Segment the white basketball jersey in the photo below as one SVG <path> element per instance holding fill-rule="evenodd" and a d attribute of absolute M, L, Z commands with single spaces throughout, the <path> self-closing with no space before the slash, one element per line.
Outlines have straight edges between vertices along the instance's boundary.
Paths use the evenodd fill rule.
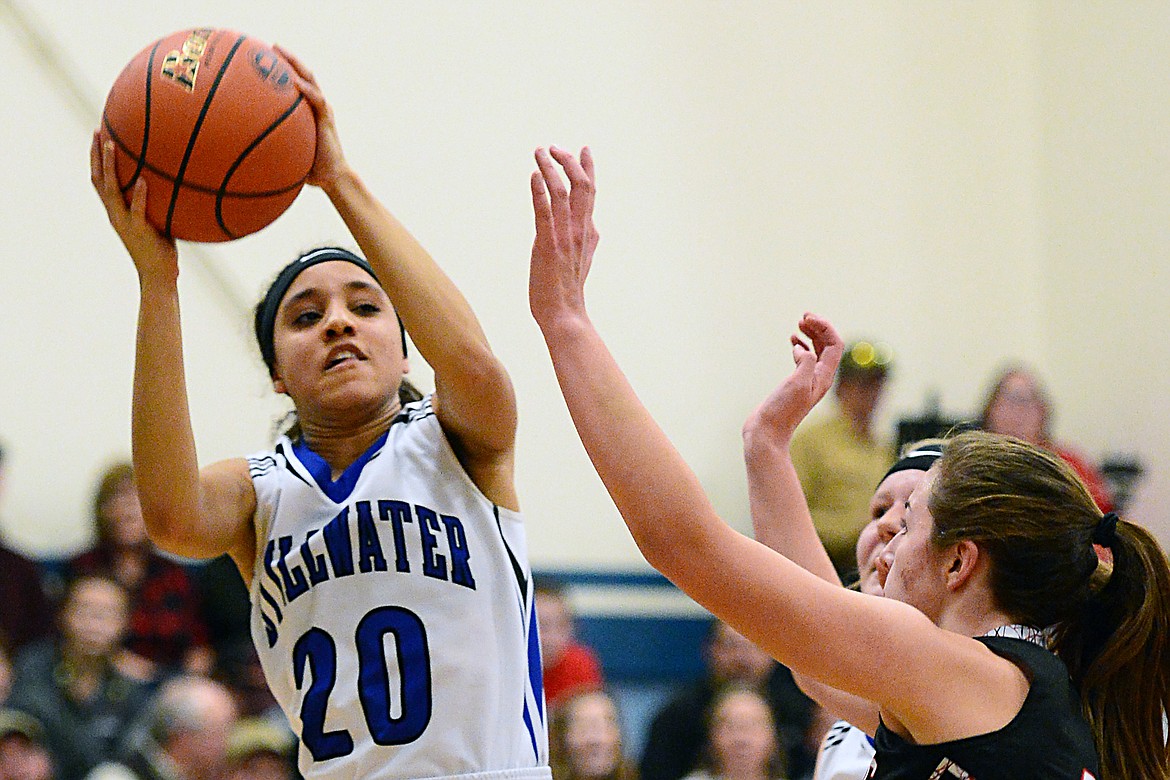
<path fill-rule="evenodd" d="M 865 780 L 871 768 L 875 754 L 872 742 L 864 732 L 845 721 L 839 720 L 830 728 L 822 742 L 813 778 L 817 780 Z"/>
<path fill-rule="evenodd" d="M 488 780 L 549 780 L 547 738 L 532 584 L 522 517 L 487 500 L 464 472 L 442 431 L 428 399 L 407 406 L 387 433 L 333 483 L 328 465 L 310 450 L 283 437 L 272 452 L 248 458 L 257 498 L 258 553 L 252 583 L 252 634 L 270 687 L 300 738 L 299 767 L 305 778 L 393 778 L 399 780 L 458 776 Z"/>

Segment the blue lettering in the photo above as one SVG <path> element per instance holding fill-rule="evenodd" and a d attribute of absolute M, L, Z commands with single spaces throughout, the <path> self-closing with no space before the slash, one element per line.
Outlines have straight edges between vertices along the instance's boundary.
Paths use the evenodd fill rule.
<path fill-rule="evenodd" d="M 315 585 L 325 581 L 329 578 L 329 573 L 325 565 L 324 555 L 320 554 L 315 555 L 311 552 L 309 542 L 319 529 L 311 529 L 307 534 L 305 539 L 300 548 L 301 554 L 308 572 L 311 585 Z"/>
<path fill-rule="evenodd" d="M 353 553 L 350 538 L 348 522 L 348 507 L 346 507 L 332 520 L 323 527 L 323 534 L 333 573 L 334 578 L 352 575 L 354 571 Z"/>
<path fill-rule="evenodd" d="M 385 559 L 373 520 L 371 503 L 367 501 L 361 501 L 356 504 L 360 569 L 364 574 L 373 570 L 384 571 L 388 568 Z"/>
<path fill-rule="evenodd" d="M 418 524 L 423 546 L 423 572 L 425 576 L 447 581 L 446 558 L 435 550 L 438 544 L 436 536 L 431 531 L 441 531 L 436 513 L 432 510 L 422 506 L 416 506 L 416 512 L 419 520 Z"/>
<path fill-rule="evenodd" d="M 406 502 L 394 500 L 380 500 L 378 503 L 380 520 L 391 522 L 395 549 L 396 571 L 406 573 L 410 571 L 403 528 L 404 523 L 412 522 L 410 506 Z"/>
<path fill-rule="evenodd" d="M 456 517 L 442 514 L 441 518 L 445 527 L 451 561 L 451 581 L 471 589 L 475 589 L 475 582 L 468 562 L 470 557 L 465 531 L 460 520 Z"/>
<path fill-rule="evenodd" d="M 277 565 L 280 572 L 286 594 L 289 602 L 293 601 L 309 589 L 304 573 L 301 567 L 295 565 L 290 569 L 287 562 L 287 557 L 292 547 L 292 538 L 288 536 L 283 536 L 278 539 L 280 556 L 277 560 Z"/>
<path fill-rule="evenodd" d="M 440 514 L 432 509 L 398 500 L 377 500 L 377 523 L 373 511 L 373 502 L 362 500 L 352 504 L 356 517 L 356 540 L 351 536 L 350 507 L 345 507 L 329 522 L 306 533 L 295 552 L 293 536 L 281 536 L 268 541 L 262 558 L 263 578 L 258 589 L 260 615 L 269 647 L 276 645 L 284 607 L 315 586 L 331 579 L 353 575 L 356 569 L 363 573 L 387 570 L 388 564 L 378 522 L 388 525 L 393 538 L 395 571 L 409 574 L 411 570 L 405 524 L 417 522 L 422 555 L 422 574 L 429 578 L 451 582 L 472 590 L 477 588 L 470 561 L 472 555 L 465 526 L 458 516 Z"/>

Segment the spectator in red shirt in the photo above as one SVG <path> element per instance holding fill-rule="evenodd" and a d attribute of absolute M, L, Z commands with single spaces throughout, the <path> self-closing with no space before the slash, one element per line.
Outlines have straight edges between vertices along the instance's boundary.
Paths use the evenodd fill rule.
<path fill-rule="evenodd" d="M 131 612 L 125 644 L 129 651 L 157 668 L 144 670 L 144 674 L 180 668 L 193 673 L 205 674 L 211 670 L 212 660 L 207 630 L 195 584 L 181 564 L 160 554 L 147 537 L 131 464 L 119 461 L 104 472 L 94 496 L 93 509 L 96 537 L 96 545 L 72 559 L 68 565 L 68 577 L 92 574 L 109 576 L 123 585 L 131 596 Z"/>
<path fill-rule="evenodd" d="M 980 419 L 981 427 L 988 432 L 1010 435 L 1049 450 L 1062 458 L 1080 478 L 1103 513 L 1115 509 L 1105 478 L 1088 457 L 1067 443 L 1054 441 L 1051 431 L 1051 423 L 1053 415 L 1051 401 L 1039 377 L 1031 370 L 1021 365 L 1011 365 L 1000 372 L 987 394 Z"/>
<path fill-rule="evenodd" d="M 576 635 L 575 616 L 564 584 L 550 579 L 536 582 L 535 601 L 543 666 L 543 676 L 546 704 L 550 710 L 572 695 L 583 691 L 600 689 L 604 681 L 600 663 L 594 651 L 579 641 Z"/>

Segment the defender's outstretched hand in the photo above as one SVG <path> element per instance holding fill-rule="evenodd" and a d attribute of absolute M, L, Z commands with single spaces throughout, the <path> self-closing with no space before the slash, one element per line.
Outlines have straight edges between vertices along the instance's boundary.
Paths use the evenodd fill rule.
<path fill-rule="evenodd" d="M 531 175 L 531 185 L 536 231 L 531 257 L 529 293 L 530 309 L 539 326 L 544 330 L 563 317 L 585 317 L 584 285 L 599 238 L 593 222 L 595 183 L 593 160 L 589 147 L 582 148 L 579 159 L 569 152 L 554 146 L 548 149 L 538 148 L 535 153 L 538 170 Z M 567 188 L 556 165 L 563 170 L 569 181 Z"/>
<path fill-rule="evenodd" d="M 811 313 L 805 313 L 798 326 L 800 332 L 807 338 L 808 343 L 798 333 L 791 336 L 795 369 L 763 402 L 750 416 L 744 427 L 745 433 L 754 432 L 778 436 L 787 441 L 797 426 L 830 389 L 843 353 L 843 341 L 828 321 Z"/>
<path fill-rule="evenodd" d="M 127 205 L 116 178 L 115 165 L 115 153 L 113 141 L 101 137 L 100 131 L 94 131 L 90 152 L 91 182 L 105 208 L 109 220 L 134 262 L 140 276 L 149 276 L 156 272 L 172 277 L 178 275 L 177 252 L 174 240 L 166 237 L 146 219 L 146 180 L 139 176 L 134 186 L 130 206 Z"/>

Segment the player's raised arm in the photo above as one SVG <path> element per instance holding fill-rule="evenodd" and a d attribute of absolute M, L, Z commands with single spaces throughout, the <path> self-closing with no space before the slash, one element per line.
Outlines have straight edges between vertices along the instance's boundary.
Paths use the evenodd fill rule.
<path fill-rule="evenodd" d="M 791 337 L 795 369 L 752 413 L 743 426 L 744 456 L 747 469 L 750 508 L 756 539 L 833 584 L 842 584 L 816 533 L 789 450 L 791 438 L 797 426 L 830 389 L 843 349 L 842 340 L 829 322 L 812 314 L 805 314 L 799 324 L 800 333 Z"/>
<path fill-rule="evenodd" d="M 842 354 L 843 342 L 831 324 L 821 317 L 806 312 L 798 325 L 800 333 L 791 336 L 795 368 L 750 415 L 743 426 L 744 456 L 748 481 L 750 510 L 756 539 L 831 584 L 842 585 L 839 577 L 816 532 L 789 450 L 791 438 L 797 426 L 830 389 Z M 798 672 L 793 675 L 802 690 L 827 710 L 872 734 L 878 724 L 878 712 L 875 703 L 831 687 L 810 676 Z"/>
<path fill-rule="evenodd" d="M 152 540 L 160 548 L 179 555 L 207 558 L 230 552 L 245 559 L 250 569 L 251 517 L 254 499 L 245 461 L 229 461 L 209 469 L 201 481 L 190 418 L 183 360 L 178 289 L 178 257 L 175 244 L 147 222 L 145 214 L 146 183 L 138 179 L 128 208 L 115 179 L 112 142 L 103 143 L 96 132 L 91 145 L 91 180 L 106 209 L 110 221 L 136 266 L 140 289 L 132 411 L 132 450 L 135 476 L 144 517 Z"/>
<path fill-rule="evenodd" d="M 718 599 L 719 586 L 687 570 L 697 551 L 747 543 L 719 519 L 693 473 L 641 403 L 589 318 L 584 301 L 584 286 L 599 238 L 592 219 L 595 192 L 593 159 L 588 147 L 582 150 L 579 160 L 568 152 L 554 147 L 535 151 L 539 170 L 530 177 L 536 228 L 531 258 L 529 291 L 530 309 L 544 336 L 566 404 L 585 449 L 647 560 L 702 602 Z M 556 166 L 562 167 L 571 185 L 567 188 Z"/>
<path fill-rule="evenodd" d="M 308 182 L 321 188 L 329 197 L 374 269 L 417 348 L 435 372 L 436 411 L 470 475 L 491 499 L 515 509 L 517 503 L 511 483 L 517 415 L 513 386 L 503 365 L 491 350 L 488 340 L 466 298 L 425 249 L 369 189 L 344 157 L 333 113 L 310 71 L 295 56 L 281 50 L 302 76 L 301 89 L 315 110 L 318 124 L 318 155 Z"/>
<path fill-rule="evenodd" d="M 535 152 L 539 170 L 530 177 L 536 227 L 531 259 L 529 291 L 530 309 L 543 334 L 569 412 L 588 455 L 649 563 L 680 584 L 689 580 L 687 566 L 693 550 L 718 547 L 730 543 L 734 534 L 716 515 L 693 473 L 642 405 L 589 318 L 584 301 L 584 286 L 599 238 L 592 219 L 595 190 L 592 154 L 584 148 L 579 159 L 555 147 Z M 572 185 L 568 189 L 556 169 L 559 163 Z"/>
<path fill-rule="evenodd" d="M 584 285 L 598 239 L 593 224 L 594 178 L 591 154 L 586 148 L 579 159 L 556 148 L 536 151 L 539 170 L 530 180 L 537 228 L 530 267 L 530 307 L 547 343 L 561 389 L 579 435 L 595 467 L 647 561 L 697 601 L 787 665 L 863 695 L 879 696 L 869 669 L 873 661 L 856 656 L 856 642 L 879 645 L 878 637 L 844 626 L 892 626 L 905 623 L 911 635 L 930 624 L 906 605 L 869 600 L 810 574 L 773 551 L 733 530 L 717 516 L 697 479 L 637 397 L 589 319 L 584 302 Z M 563 183 L 558 164 L 569 178 L 570 188 Z"/>

